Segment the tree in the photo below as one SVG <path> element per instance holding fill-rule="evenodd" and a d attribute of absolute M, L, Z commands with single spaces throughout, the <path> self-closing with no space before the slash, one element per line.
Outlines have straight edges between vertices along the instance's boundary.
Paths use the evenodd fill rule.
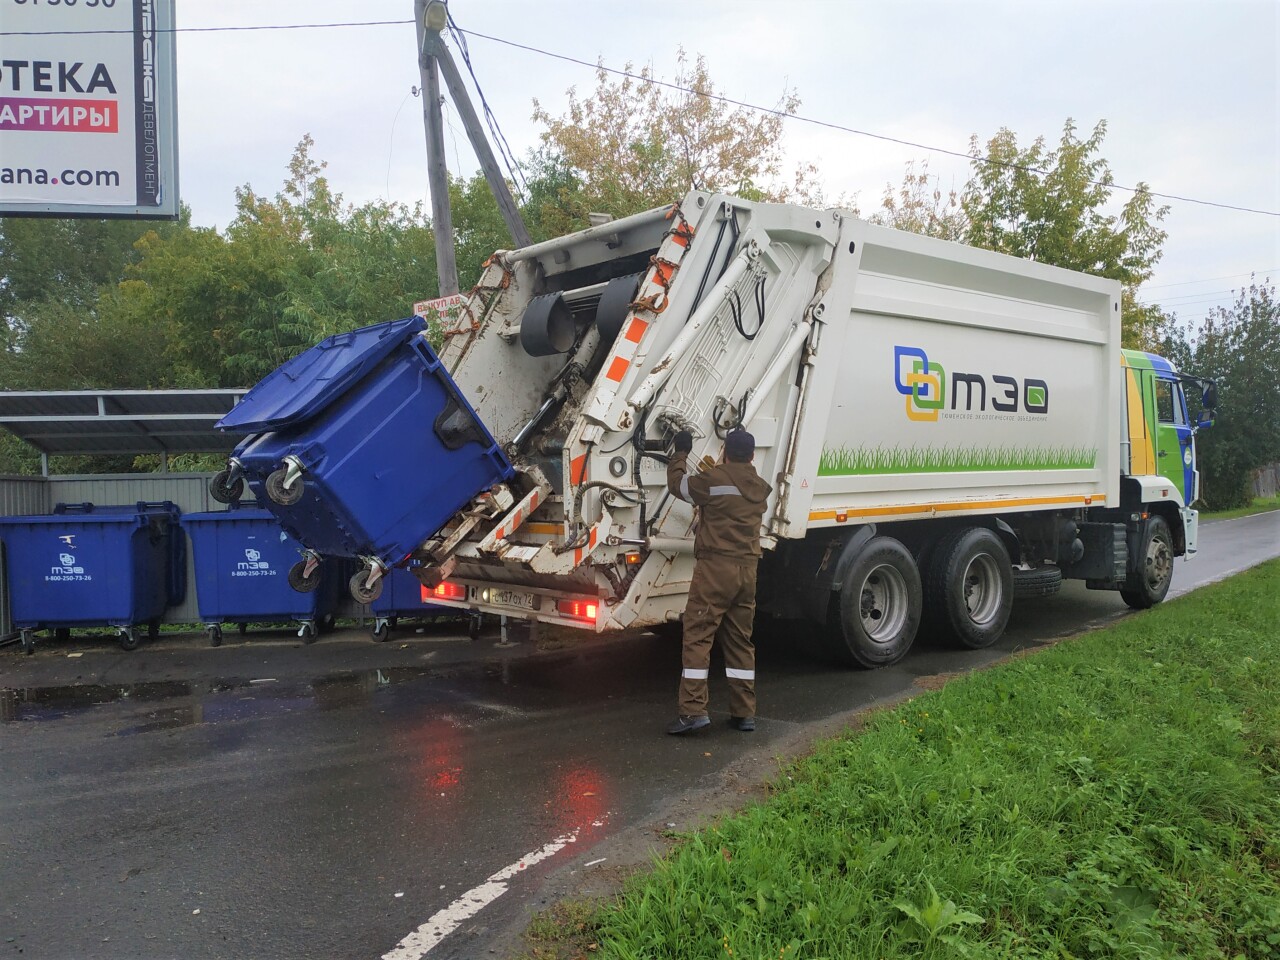
<path fill-rule="evenodd" d="M 138 261 L 137 242 L 146 235 L 169 235 L 187 228 L 191 212 L 184 206 L 178 223 L 156 223 L 136 220 L 47 218 L 0 218 L 0 349 L 13 349 L 33 306 L 51 300 L 63 305 L 91 306 L 101 285 L 121 281 L 128 265 Z"/>
<path fill-rule="evenodd" d="M 1122 314 L 1123 340 L 1127 346 L 1149 346 L 1160 336 L 1160 316 L 1142 307 L 1136 296 L 1137 287 L 1150 277 L 1168 234 L 1159 226 L 1170 208 L 1156 205 L 1148 186 L 1142 182 L 1116 215 L 1103 210 L 1111 198 L 1113 179 L 1108 162 L 1098 155 L 1106 130 L 1106 121 L 1099 121 L 1087 139 L 1077 137 L 1075 124 L 1068 118 L 1057 146 L 1049 149 L 1042 135 L 1027 149 L 1019 149 L 1015 134 L 1004 127 L 981 150 L 976 135 L 971 140 L 974 174 L 965 189 L 961 205 L 969 224 L 964 241 L 976 246 L 1121 281 L 1125 292 Z"/>
<path fill-rule="evenodd" d="M 678 199 L 691 189 L 731 192 L 748 199 L 808 201 L 818 197 L 806 169 L 797 172 L 797 183 L 787 188 L 776 183 L 782 168 L 781 140 L 784 116 L 796 112 L 800 102 L 795 92 L 785 90 L 774 112 L 767 113 L 729 105 L 714 89 L 703 56 L 697 56 L 691 65 L 681 49 L 674 84 L 658 83 L 648 66 L 635 75 L 630 62 L 617 82 L 602 65 L 598 66 L 594 93 L 581 98 L 570 88 L 567 113 L 555 118 L 535 100 L 533 119 L 546 127 L 541 136 L 545 153 L 569 175 L 561 197 L 566 207 L 547 227 L 554 235 L 583 227 L 588 212 L 608 212 L 619 218 Z"/>
<path fill-rule="evenodd" d="M 897 229 L 953 241 L 960 241 L 966 236 L 969 224 L 960 200 L 958 191 L 953 187 L 944 194 L 939 177 L 930 176 L 927 159 L 920 164 L 918 173 L 914 160 L 907 163 L 902 184 L 896 190 L 892 184 L 886 184 L 880 210 L 868 218 L 871 222 Z"/>
<path fill-rule="evenodd" d="M 1280 461 L 1280 396 L 1274 387 L 1280 380 L 1280 307 L 1274 285 L 1265 280 L 1242 290 L 1231 308 L 1216 307 L 1193 335 L 1175 326 L 1167 334 L 1161 349 L 1185 371 L 1217 380 L 1219 393 L 1216 425 L 1197 434 L 1197 454 L 1202 476 L 1203 498 L 1211 509 L 1225 509 L 1249 503 L 1251 475 L 1257 467 Z"/>

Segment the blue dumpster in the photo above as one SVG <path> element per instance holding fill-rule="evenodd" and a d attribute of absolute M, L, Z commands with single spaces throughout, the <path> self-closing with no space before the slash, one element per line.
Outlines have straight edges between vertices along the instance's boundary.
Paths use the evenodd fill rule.
<path fill-rule="evenodd" d="M 319 555 L 363 559 L 366 567 L 353 578 L 353 594 L 359 602 L 372 602 L 377 589 L 361 589 L 370 567 L 395 568 L 476 494 L 514 475 L 513 468 L 421 334 L 426 322 L 415 317 L 371 326 L 329 338 L 286 363 L 258 383 L 217 426 L 222 430 L 250 434 L 238 445 L 215 493 L 238 493 L 240 478 L 246 480 L 260 503 L 277 516 L 288 533 Z"/>
<path fill-rule="evenodd" d="M 418 619 L 444 615 L 457 616 L 464 611 L 430 602 L 431 591 L 423 585 L 410 568 L 397 568 L 390 571 L 383 579 L 383 591 L 368 605 L 374 616 L 372 635 L 374 639 L 381 642 L 389 638 L 391 630 L 403 619 Z"/>
<path fill-rule="evenodd" d="M 146 625 L 154 637 L 166 606 L 181 602 L 185 593 L 185 570 L 178 526 L 180 511 L 173 503 L 137 503 L 131 506 L 103 506 L 90 503 L 58 505 L 52 515 L 0 517 L 0 537 L 6 545 L 10 604 L 13 623 L 20 631 L 23 650 L 32 653 L 36 629 L 64 631 L 74 627 L 117 627 L 122 648 L 133 651 L 140 642 L 139 626 Z"/>
<path fill-rule="evenodd" d="M 249 623 L 299 621 L 299 633 L 308 643 L 316 638 L 319 623 L 335 609 L 339 572 L 337 563 L 320 564 L 320 572 L 301 583 L 303 546 L 283 530 L 279 520 L 269 511 L 254 507 L 234 507 L 225 511 L 185 515 L 182 522 L 191 539 L 199 615 L 213 646 L 221 644 L 223 623 L 236 623 L 243 635 Z"/>

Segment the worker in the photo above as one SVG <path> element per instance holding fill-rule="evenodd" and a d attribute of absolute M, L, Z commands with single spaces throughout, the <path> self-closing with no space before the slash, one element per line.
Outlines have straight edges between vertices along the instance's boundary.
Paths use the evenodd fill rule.
<path fill-rule="evenodd" d="M 708 676 L 712 642 L 718 638 L 724 657 L 730 695 L 730 724 L 742 732 L 755 730 L 755 658 L 752 638 L 761 525 L 771 487 L 753 468 L 755 438 L 744 429 L 735 429 L 726 435 L 723 461 L 702 472 L 689 473 L 687 461 L 694 443 L 690 431 L 676 433 L 666 475 L 670 493 L 701 508 L 695 540 L 695 564 L 683 621 L 683 645 L 678 718 L 666 728 L 669 734 L 682 735 L 708 726 Z"/>

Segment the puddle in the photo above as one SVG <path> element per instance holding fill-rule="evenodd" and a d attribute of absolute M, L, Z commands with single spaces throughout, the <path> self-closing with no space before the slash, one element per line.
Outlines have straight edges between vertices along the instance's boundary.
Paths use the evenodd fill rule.
<path fill-rule="evenodd" d="M 93 709 L 114 705 L 137 706 L 130 719 L 140 721 L 116 733 L 123 736 L 229 720 L 258 718 L 289 713 L 299 709 L 333 710 L 369 705 L 380 688 L 422 679 L 455 680 L 459 672 L 453 668 L 401 667 L 331 674 L 306 681 L 285 681 L 267 678 L 242 678 L 195 682 L 146 682 L 131 684 L 86 684 L 25 688 L 0 688 L 0 722 L 45 722 L 66 719 Z M 502 677 L 505 671 L 499 666 L 482 665 L 483 677 Z"/>

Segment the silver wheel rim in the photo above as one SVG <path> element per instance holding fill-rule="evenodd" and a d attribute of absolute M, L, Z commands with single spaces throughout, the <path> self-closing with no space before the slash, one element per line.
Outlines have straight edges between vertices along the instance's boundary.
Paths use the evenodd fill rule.
<path fill-rule="evenodd" d="M 988 554 L 980 554 L 972 559 L 966 568 L 962 580 L 962 585 L 965 604 L 969 618 L 975 624 L 986 625 L 992 622 L 997 616 L 1001 607 L 1003 587 L 995 559 Z"/>
<path fill-rule="evenodd" d="M 1173 558 L 1170 546 L 1163 538 L 1153 537 L 1149 542 L 1144 563 L 1146 580 L 1149 588 L 1152 592 L 1158 592 L 1169 579 L 1171 575 Z"/>
<path fill-rule="evenodd" d="M 860 607 L 859 612 L 863 631 L 874 643 L 890 643 L 900 635 L 908 615 L 908 592 L 905 578 L 895 566 L 882 564 L 872 569 L 863 580 L 860 592 Z"/>

